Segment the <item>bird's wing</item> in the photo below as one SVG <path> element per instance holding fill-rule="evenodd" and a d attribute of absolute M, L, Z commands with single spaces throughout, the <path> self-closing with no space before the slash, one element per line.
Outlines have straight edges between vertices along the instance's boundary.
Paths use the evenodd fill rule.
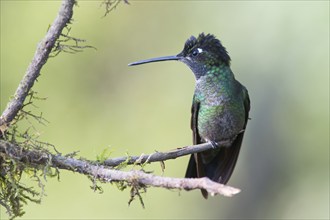
<path fill-rule="evenodd" d="M 199 144 L 201 143 L 201 139 L 199 134 L 198 131 L 198 114 L 200 106 L 200 102 L 198 100 L 197 102 L 194 96 L 193 101 L 193 102 L 191 110 L 191 128 L 193 132 L 193 143 L 194 145 Z"/>
<path fill-rule="evenodd" d="M 200 104 L 195 98 L 195 96 L 194 95 L 191 111 L 191 128 L 193 132 L 193 143 L 194 145 L 199 144 L 201 143 L 201 139 L 199 134 L 198 131 L 198 124 L 197 126 L 198 120 L 198 115 Z M 186 172 L 185 177 L 188 178 L 196 178 L 201 177 L 201 170 L 197 170 L 200 161 L 197 155 L 198 154 L 192 154 L 190 158 L 188 166 Z"/>
<path fill-rule="evenodd" d="M 244 88 L 243 92 L 244 100 L 245 116 L 245 123 L 244 130 L 247 124 L 248 119 L 249 119 L 250 103 L 250 99 L 248 93 L 248 91 Z"/>
<path fill-rule="evenodd" d="M 204 166 L 201 160 L 201 155 L 198 153 L 194 154 L 192 154 L 189 161 L 185 176 L 187 178 L 197 178 L 204 177 L 205 173 Z M 191 111 L 191 128 L 193 132 L 193 143 L 194 145 L 199 144 L 201 143 L 201 139 L 198 130 L 198 111 L 199 113 L 200 104 L 194 97 L 192 106 Z M 205 199 L 206 197 L 207 199 L 208 194 L 206 190 L 202 189 L 202 193 Z"/>

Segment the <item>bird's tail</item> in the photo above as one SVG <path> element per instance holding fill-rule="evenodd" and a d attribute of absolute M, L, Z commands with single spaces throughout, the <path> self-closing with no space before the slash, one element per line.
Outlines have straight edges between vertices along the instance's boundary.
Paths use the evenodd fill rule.
<path fill-rule="evenodd" d="M 191 155 L 190 159 L 185 176 L 187 178 L 199 178 L 205 176 L 214 181 L 222 184 L 226 184 L 229 180 L 232 174 L 235 167 L 241 146 L 244 133 L 240 133 L 235 140 L 231 146 L 227 147 L 221 147 L 219 151 L 215 157 L 210 162 L 206 164 L 202 163 L 203 155 L 208 157 L 211 153 L 207 151 Z M 208 195 L 205 190 L 201 190 L 205 199 Z M 212 149 L 208 151 L 213 151 Z"/>

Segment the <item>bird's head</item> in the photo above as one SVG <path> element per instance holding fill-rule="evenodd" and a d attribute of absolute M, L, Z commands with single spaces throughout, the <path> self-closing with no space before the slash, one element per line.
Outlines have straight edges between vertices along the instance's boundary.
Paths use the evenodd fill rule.
<path fill-rule="evenodd" d="M 213 66 L 219 66 L 222 64 L 229 66 L 230 64 L 230 58 L 225 48 L 221 43 L 214 35 L 201 33 L 198 37 L 191 36 L 186 42 L 183 49 L 179 54 L 172 56 L 168 56 L 148 59 L 135 62 L 129 64 L 129 66 L 138 65 L 153 62 L 165 61 L 172 60 L 177 60 L 182 62 L 189 66 L 192 70 L 197 78 L 207 70 Z"/>

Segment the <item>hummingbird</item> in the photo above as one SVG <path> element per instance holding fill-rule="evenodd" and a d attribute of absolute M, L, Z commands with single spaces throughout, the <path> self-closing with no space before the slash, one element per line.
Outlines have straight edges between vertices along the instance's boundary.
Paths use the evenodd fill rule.
<path fill-rule="evenodd" d="M 214 35 L 201 33 L 197 37 L 191 36 L 185 43 L 183 50 L 178 55 L 153 58 L 135 62 L 128 64 L 131 66 L 154 62 L 175 60 L 180 61 L 187 65 L 192 71 L 195 77 L 195 89 L 193 97 L 191 112 L 191 127 L 193 135 L 193 144 L 210 143 L 212 148 L 203 152 L 192 154 L 189 161 L 185 176 L 187 178 L 197 178 L 206 177 L 218 183 L 225 184 L 229 181 L 237 161 L 248 119 L 249 119 L 250 101 L 247 89 L 239 82 L 235 78 L 230 66 L 231 59 L 226 49 Z M 208 196 L 207 191 L 202 189 L 202 195 L 206 200 Z"/>

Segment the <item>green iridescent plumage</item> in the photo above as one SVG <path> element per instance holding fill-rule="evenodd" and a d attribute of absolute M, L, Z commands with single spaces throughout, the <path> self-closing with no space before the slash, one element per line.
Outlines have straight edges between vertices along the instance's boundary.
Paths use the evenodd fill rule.
<path fill-rule="evenodd" d="M 185 176 L 191 178 L 203 177 L 206 176 L 214 181 L 224 184 L 227 183 L 234 169 L 237 160 L 248 118 L 248 114 L 250 109 L 250 102 L 248 92 L 245 87 L 236 80 L 230 68 L 230 58 L 226 50 L 222 45 L 220 41 L 210 34 L 206 35 L 202 33 L 196 38 L 192 36 L 186 41 L 183 51 L 177 55 L 150 59 L 129 64 L 136 65 L 146 63 L 170 60 L 177 60 L 186 64 L 194 73 L 196 80 L 196 85 L 193 99 L 191 115 L 191 128 L 193 132 L 193 140 L 194 144 L 210 142 L 214 145 L 214 149 L 195 154 L 191 156 Z M 218 146 L 218 141 L 229 140 L 229 144 L 225 146 Z M 207 198 L 207 192 L 202 190 L 203 197 Z"/>

